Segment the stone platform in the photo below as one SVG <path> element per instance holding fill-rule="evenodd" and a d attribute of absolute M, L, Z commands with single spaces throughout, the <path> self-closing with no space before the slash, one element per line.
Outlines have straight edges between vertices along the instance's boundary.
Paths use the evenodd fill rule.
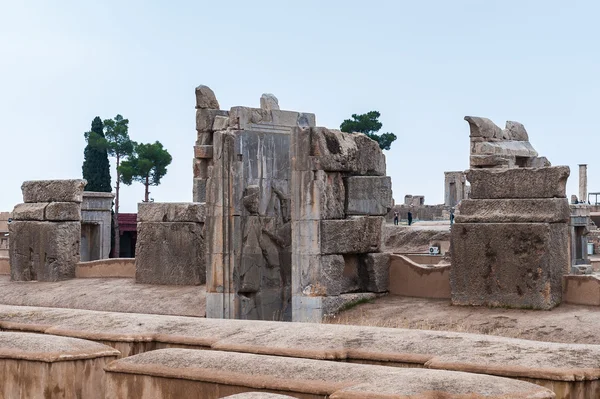
<path fill-rule="evenodd" d="M 205 291 L 204 286 L 179 286 L 136 284 L 132 278 L 88 278 L 74 279 L 57 282 L 11 282 L 9 276 L 1 275 L 0 280 L 0 305 L 38 306 L 120 312 L 127 312 L 205 317 Z"/>

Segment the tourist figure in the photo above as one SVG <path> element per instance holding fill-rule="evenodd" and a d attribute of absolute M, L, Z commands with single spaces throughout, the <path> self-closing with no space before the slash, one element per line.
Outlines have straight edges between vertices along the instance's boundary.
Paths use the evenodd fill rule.
<path fill-rule="evenodd" d="M 394 225 L 398 225 L 399 223 L 399 213 L 398 211 L 394 211 Z"/>
<path fill-rule="evenodd" d="M 412 213 L 411 211 L 408 211 L 408 217 L 407 215 L 408 221 L 408 222 L 409 227 L 412 223 L 413 218 Z"/>
<path fill-rule="evenodd" d="M 452 227 L 454 220 L 455 216 L 454 213 L 454 209 L 451 209 L 450 214 L 450 224 Z"/>

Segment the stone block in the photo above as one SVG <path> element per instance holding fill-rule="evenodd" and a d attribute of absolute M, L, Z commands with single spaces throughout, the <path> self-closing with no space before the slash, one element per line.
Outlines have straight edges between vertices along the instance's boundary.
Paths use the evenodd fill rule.
<path fill-rule="evenodd" d="M 276 110 L 280 110 L 278 100 L 275 95 L 274 95 L 270 93 L 263 93 L 260 99 L 260 103 L 261 109 L 268 111 Z"/>
<path fill-rule="evenodd" d="M 311 130 L 311 151 L 313 166 L 314 169 L 321 169 L 330 172 L 343 172 L 358 175 L 385 176 L 385 157 L 377 142 L 360 133 L 344 133 L 338 130 L 331 130 L 319 127 Z"/>
<path fill-rule="evenodd" d="M 204 223 L 205 219 L 205 203 L 167 203 L 148 202 L 144 203 L 138 203 L 137 222 L 189 222 Z"/>
<path fill-rule="evenodd" d="M 81 203 L 83 199 L 83 191 L 87 181 L 80 179 L 72 179 L 68 180 L 48 180 L 26 181 L 22 184 L 21 188 L 23 195 L 23 200 L 25 203 L 72 202 Z"/>
<path fill-rule="evenodd" d="M 473 138 L 498 139 L 502 139 L 503 135 L 502 129 L 493 123 L 490 119 L 481 117 L 465 116 L 464 119 L 469 123 L 470 129 L 470 137 Z"/>
<path fill-rule="evenodd" d="M 195 91 L 196 99 L 196 109 L 214 109 L 218 110 L 220 107 L 213 90 L 208 87 L 209 86 L 201 85 L 196 87 Z"/>
<path fill-rule="evenodd" d="M 194 147 L 194 154 L 195 158 L 204 159 L 209 159 L 213 158 L 213 146 L 211 145 L 197 145 L 195 146 Z"/>
<path fill-rule="evenodd" d="M 196 145 L 212 145 L 213 143 L 213 133 L 208 131 L 198 131 L 197 134 L 197 138 Z M 217 116 L 216 118 L 222 118 L 218 116 Z M 224 118 L 227 119 L 228 121 L 228 118 Z"/>
<path fill-rule="evenodd" d="M 59 281 L 75 277 L 76 266 L 80 259 L 80 253 L 81 223 L 76 221 L 66 222 L 20 221 L 13 221 L 9 226 L 10 239 L 9 246 L 11 269 L 11 280 L 16 281 Z"/>
<path fill-rule="evenodd" d="M 214 120 L 212 130 L 214 131 L 225 130 L 228 128 L 229 124 L 229 117 L 227 116 L 223 116 L 217 115 Z"/>
<path fill-rule="evenodd" d="M 345 216 L 345 196 L 346 190 L 341 173 L 329 173 L 322 171 L 315 171 L 316 178 L 313 182 L 313 186 L 320 194 L 320 198 L 318 203 L 320 210 L 320 218 L 325 219 L 343 219 Z"/>
<path fill-rule="evenodd" d="M 570 262 L 568 250 L 568 226 L 562 223 L 485 223 L 455 223 L 452 229 L 452 265 L 450 279 L 453 305 L 495 306 L 517 308 L 550 309 L 561 303 L 562 279 L 564 271 L 568 269 Z"/>
<path fill-rule="evenodd" d="M 358 259 L 354 256 L 349 256 L 348 262 L 343 255 L 327 255 L 321 257 L 321 276 L 317 282 L 325 287 L 325 296 L 336 296 L 341 294 L 359 290 L 358 273 Z"/>
<path fill-rule="evenodd" d="M 392 207 L 392 195 L 391 178 L 383 176 L 355 176 L 346 179 L 347 215 L 367 215 L 382 216 L 387 214 Z"/>
<path fill-rule="evenodd" d="M 390 256 L 386 253 L 368 253 L 370 254 L 360 255 L 360 259 L 359 276 L 363 291 L 379 293 L 386 292 L 389 290 L 389 278 Z"/>
<path fill-rule="evenodd" d="M 138 233 L 136 249 L 136 282 L 147 284 L 182 285 L 197 285 L 204 284 L 206 280 L 205 250 L 204 246 L 203 227 L 202 223 L 182 222 L 167 222 L 161 223 L 146 222 L 138 224 Z"/>
<path fill-rule="evenodd" d="M 216 109 L 196 109 L 196 130 L 199 132 L 212 132 L 214 123 L 216 116 L 220 116 L 227 117 L 229 112 Z"/>
<path fill-rule="evenodd" d="M 545 199 L 468 199 L 462 200 L 459 206 L 459 212 L 456 216 L 455 222 L 460 223 L 523 223 L 527 222 L 548 223 L 553 223 L 568 222 L 570 215 L 570 209 L 569 204 L 566 198 L 547 198 Z"/>
<path fill-rule="evenodd" d="M 514 166 L 514 161 L 504 156 L 494 155 L 470 155 L 470 166 L 473 168 L 488 168 L 497 167 L 501 168 L 503 167 L 507 168 L 512 165 Z"/>
<path fill-rule="evenodd" d="M 475 155 L 487 155 L 525 157 L 528 158 L 538 156 L 538 154 L 529 142 L 525 141 L 500 141 L 496 142 L 476 142 L 472 144 L 471 153 Z"/>
<path fill-rule="evenodd" d="M 16 221 L 45 221 L 45 210 L 49 203 L 23 203 L 15 206 L 12 213 L 12 219 Z"/>
<path fill-rule="evenodd" d="M 378 252 L 380 248 L 383 217 L 356 217 L 356 218 L 340 220 L 323 220 L 320 227 L 321 235 L 321 250 L 322 254 L 352 254 Z"/>
<path fill-rule="evenodd" d="M 206 191 L 207 179 L 201 178 L 194 178 L 193 181 L 193 200 L 194 202 L 198 202 L 205 203 L 206 201 Z"/>
<path fill-rule="evenodd" d="M 514 199 L 537 198 L 566 198 L 566 183 L 570 173 L 569 166 L 556 166 L 545 168 L 524 168 L 502 169 L 471 169 L 467 171 L 467 178 L 471 185 L 470 199 Z"/>
<path fill-rule="evenodd" d="M 194 178 L 199 178 L 206 179 L 210 176 L 209 170 L 211 162 L 212 161 L 208 159 L 204 159 L 194 158 L 193 165 L 193 174 Z"/>
<path fill-rule="evenodd" d="M 46 220 L 51 221 L 81 221 L 81 204 L 77 203 L 67 202 L 53 202 L 49 203 L 45 210 L 45 216 Z"/>
<path fill-rule="evenodd" d="M 300 221 L 292 221 L 292 253 L 311 255 L 317 255 L 321 254 L 321 239 L 320 239 L 322 228 L 321 222 L 318 220 L 304 220 Z"/>

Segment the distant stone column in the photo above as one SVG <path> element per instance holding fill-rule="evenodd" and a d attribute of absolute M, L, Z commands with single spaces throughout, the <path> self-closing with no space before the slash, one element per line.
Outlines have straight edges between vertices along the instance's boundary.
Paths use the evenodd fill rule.
<path fill-rule="evenodd" d="M 587 203 L 587 164 L 580 164 L 579 167 L 579 201 L 586 203 Z"/>

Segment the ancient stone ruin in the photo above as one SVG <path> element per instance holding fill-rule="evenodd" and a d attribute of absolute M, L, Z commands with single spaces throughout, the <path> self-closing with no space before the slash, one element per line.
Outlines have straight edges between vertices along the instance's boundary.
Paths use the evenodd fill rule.
<path fill-rule="evenodd" d="M 111 225 L 112 217 L 111 213 L 114 196 L 113 193 L 84 191 L 81 207 L 81 221 L 82 225 L 81 248 L 81 262 L 90 261 L 109 258 L 111 247 Z"/>
<path fill-rule="evenodd" d="M 41 181 L 27 181 L 22 184 L 23 199 L 24 203 L 16 205 L 13 211 L 13 222 L 9 225 L 10 243 L 10 249 L 11 279 L 15 281 L 58 281 L 75 277 L 75 268 L 80 259 L 81 217 L 81 204 L 83 197 L 83 190 L 86 184 L 86 180 L 43 180 Z"/>
<path fill-rule="evenodd" d="M 569 168 L 564 166 L 552 167 L 546 158 L 540 158 L 529 142 L 527 132 L 522 124 L 508 121 L 505 129 L 501 129 L 487 118 L 465 117 L 470 126 L 471 138 L 471 167 L 466 176 L 471 185 L 470 199 L 462 200 L 456 222 L 452 230 L 452 264 L 451 275 L 452 303 L 459 305 L 479 305 L 542 309 L 550 309 L 561 303 L 562 275 L 569 272 L 570 259 L 568 246 L 570 209 L 566 196 L 566 182 L 569 175 Z"/>
<path fill-rule="evenodd" d="M 197 285 L 204 284 L 206 280 L 205 249 L 204 236 L 205 206 L 201 203 L 148 203 L 138 203 L 138 234 L 136 262 L 136 282 L 147 284 L 186 285 Z"/>

